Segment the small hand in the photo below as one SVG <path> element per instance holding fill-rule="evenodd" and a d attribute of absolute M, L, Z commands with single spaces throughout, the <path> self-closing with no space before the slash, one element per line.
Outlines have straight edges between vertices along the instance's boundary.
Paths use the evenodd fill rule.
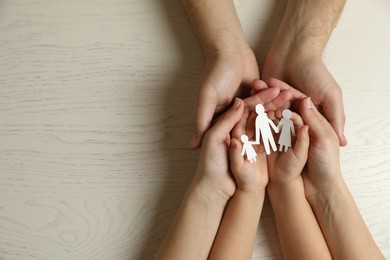
<path fill-rule="evenodd" d="M 249 109 L 245 107 L 244 113 L 240 121 L 237 123 L 232 132 L 232 140 L 230 150 L 230 166 L 236 182 L 237 184 L 237 189 L 248 192 L 263 192 L 268 182 L 267 166 L 266 155 L 264 149 L 259 145 L 255 142 L 247 142 L 251 144 L 256 144 L 253 147 L 257 154 L 256 161 L 251 162 L 244 157 L 241 153 L 242 149 L 242 144 L 239 140 L 242 135 L 247 135 L 246 130 L 250 113 Z"/>
<path fill-rule="evenodd" d="M 297 113 L 293 113 L 291 119 L 294 123 L 294 128 L 299 129 L 298 132 L 297 139 L 295 143 L 294 147 L 290 148 L 287 152 L 278 152 L 272 153 L 267 157 L 269 174 L 270 184 L 275 185 L 284 184 L 290 181 L 299 177 L 306 163 L 308 157 L 309 139 L 308 130 L 308 126 L 304 125 L 301 118 Z M 281 114 L 280 112 L 275 114 Z"/>

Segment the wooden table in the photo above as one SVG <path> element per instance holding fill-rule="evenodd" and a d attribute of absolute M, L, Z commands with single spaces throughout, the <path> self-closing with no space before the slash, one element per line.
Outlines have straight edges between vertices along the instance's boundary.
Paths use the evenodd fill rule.
<path fill-rule="evenodd" d="M 0 2 L 0 259 L 150 259 L 158 247 L 168 228 L 196 168 L 198 154 L 187 147 L 191 136 L 194 93 L 203 65 L 201 52 L 178 0 L 107 1 L 6 0 Z M 349 1 L 324 54 L 324 61 L 343 89 L 347 119 L 346 132 L 349 144 L 342 152 L 343 175 L 370 230 L 386 257 L 390 258 L 390 91 L 389 85 L 390 65 L 390 5 L 388 0 L 371 1 Z M 284 1 L 248 1 L 234 1 L 248 39 L 262 63 L 283 14 Z M 252 259 L 282 259 L 280 247 L 270 204 L 266 202 Z"/>

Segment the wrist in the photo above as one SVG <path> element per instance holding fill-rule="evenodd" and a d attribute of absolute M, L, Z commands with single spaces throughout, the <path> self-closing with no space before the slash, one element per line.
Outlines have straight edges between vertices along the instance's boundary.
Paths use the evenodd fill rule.
<path fill-rule="evenodd" d="M 244 203 L 253 207 L 260 208 L 262 208 L 264 202 L 265 194 L 265 189 L 261 191 L 254 191 L 242 190 L 238 188 L 237 188 L 233 196 L 233 197 L 237 199 L 238 198 Z"/>
<path fill-rule="evenodd" d="M 243 195 L 248 197 L 255 198 L 264 197 L 265 195 L 266 189 L 265 187 L 257 188 L 253 188 L 243 187 L 237 186 L 235 193 L 235 194 L 239 193 Z"/>
<path fill-rule="evenodd" d="M 244 61 L 248 58 L 252 58 L 254 55 L 253 51 L 247 43 L 239 43 L 237 42 L 230 45 L 227 43 L 218 45 L 220 46 L 203 48 L 203 51 L 206 63 L 213 63 L 217 60 L 222 59 L 227 59 L 232 60 L 237 63 L 241 66 L 245 66 Z"/>
<path fill-rule="evenodd" d="M 300 193 L 304 195 L 304 190 L 303 181 L 301 176 L 298 177 L 300 178 L 295 178 L 287 181 L 281 182 L 270 182 L 267 187 L 267 189 L 270 199 L 277 198 L 291 197 L 291 195 L 294 195 Z"/>
<path fill-rule="evenodd" d="M 191 0 L 181 0 L 182 3 L 199 43 L 206 58 L 212 57 L 221 53 L 237 53 L 250 48 L 245 38 L 245 34 L 240 23 L 233 0 L 218 0 L 214 1 L 200 0 L 195 1 Z"/>
<path fill-rule="evenodd" d="M 332 184 L 325 188 L 320 191 L 312 193 L 310 196 L 306 196 L 306 198 L 310 204 L 313 208 L 322 208 L 328 206 L 330 201 L 331 202 L 338 199 L 336 198 L 339 196 L 348 193 L 349 191 L 343 179 L 341 178 L 332 183 Z"/>
<path fill-rule="evenodd" d="M 345 4 L 345 0 L 320 0 L 316 1 L 298 0 L 289 0 L 284 16 L 274 41 L 271 49 L 286 56 L 303 56 L 315 58 L 321 57 L 322 53 L 331 34 L 335 26 Z"/>
<path fill-rule="evenodd" d="M 214 208 L 215 209 L 224 209 L 228 201 L 231 197 L 231 195 L 226 193 L 219 189 L 203 178 L 195 177 L 190 187 L 190 193 L 194 194 L 198 201 L 202 202 L 205 206 Z"/>

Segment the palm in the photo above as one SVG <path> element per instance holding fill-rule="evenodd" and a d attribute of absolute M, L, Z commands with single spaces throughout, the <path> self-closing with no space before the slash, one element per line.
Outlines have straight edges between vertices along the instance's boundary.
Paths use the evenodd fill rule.
<path fill-rule="evenodd" d="M 262 77 L 265 78 L 274 77 L 286 82 L 298 89 L 307 95 L 309 95 L 316 104 L 324 105 L 324 101 L 330 98 L 331 96 L 340 91 L 338 84 L 331 75 L 323 63 L 321 59 L 316 58 L 296 59 L 290 61 L 285 64 L 273 64 L 271 56 L 265 63 Z"/>
<path fill-rule="evenodd" d="M 242 164 L 238 166 L 234 167 L 234 176 L 237 183 L 238 187 L 253 187 L 256 189 L 260 189 L 263 187 L 265 187 L 268 182 L 267 168 L 267 164 L 266 155 L 264 149 L 260 148 L 260 146 L 256 146 L 255 148 L 257 155 L 256 162 L 251 163 L 249 160 L 243 160 Z"/>
<path fill-rule="evenodd" d="M 224 194 L 230 197 L 234 194 L 236 186 L 233 178 L 230 173 L 228 166 L 228 152 L 229 146 L 228 144 L 229 140 L 226 140 L 226 143 L 221 142 L 217 144 L 215 143 L 208 144 L 207 147 L 201 148 L 206 150 L 201 156 L 199 163 L 199 165 L 205 165 L 205 168 L 199 170 L 202 172 L 211 173 L 207 176 L 210 183 Z"/>
<path fill-rule="evenodd" d="M 326 190 L 333 186 L 332 184 L 337 180 L 340 175 L 339 170 L 339 161 L 333 158 L 339 158 L 338 142 L 335 136 L 330 140 L 332 141 L 324 142 L 321 140 L 313 140 L 309 150 L 310 155 L 305 168 L 302 174 L 304 179 L 305 191 L 306 196 L 309 197 Z M 332 151 L 333 156 L 329 157 L 329 151 Z"/>
<path fill-rule="evenodd" d="M 295 56 L 283 57 L 270 53 L 268 56 L 263 69 L 262 78 L 266 80 L 273 77 L 284 81 L 312 98 L 313 102 L 321 107 L 327 119 L 335 130 L 338 136 L 341 145 L 346 145 L 346 141 L 341 129 L 344 127 L 345 119 L 342 96 L 342 92 L 340 87 L 330 73 L 320 58 L 301 57 Z"/>
<path fill-rule="evenodd" d="M 290 149 L 286 152 L 277 152 L 271 153 L 268 157 L 269 173 L 270 183 L 283 183 L 287 182 L 292 179 L 296 178 L 300 175 L 300 171 L 303 167 L 302 161 L 298 158 L 293 149 Z M 295 171 L 291 171 L 291 169 L 300 169 Z"/>
<path fill-rule="evenodd" d="M 233 55 L 223 55 L 212 60 L 206 62 L 206 66 L 198 89 L 198 106 L 204 105 L 204 102 L 212 101 L 216 102 L 215 113 L 219 113 L 228 107 L 232 100 L 235 96 L 244 97 L 248 95 L 253 80 L 259 78 L 259 75 L 257 61 L 252 51 L 246 54 L 238 57 Z"/>

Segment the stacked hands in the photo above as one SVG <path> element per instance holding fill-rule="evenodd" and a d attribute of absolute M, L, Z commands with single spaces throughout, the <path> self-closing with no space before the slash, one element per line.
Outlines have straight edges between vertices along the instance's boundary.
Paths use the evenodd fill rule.
<path fill-rule="evenodd" d="M 194 126 L 195 134 L 191 142 L 192 149 L 201 148 L 197 171 L 164 241 L 154 259 L 231 259 L 238 260 L 251 258 L 265 195 L 267 191 L 273 209 L 284 259 L 384 259 L 362 218 L 352 196 L 342 178 L 339 159 L 339 147 L 348 144 L 344 134 L 345 119 L 341 89 L 322 61 L 321 55 L 342 11 L 345 0 L 289 0 L 279 27 L 265 61 L 260 78 L 259 67 L 254 53 L 247 43 L 232 0 L 182 0 L 183 5 L 205 57 L 205 66 L 197 91 Z M 290 149 L 286 152 L 272 152 L 267 156 L 263 146 L 259 145 L 253 146 L 256 156 L 242 157 L 243 141 L 259 139 L 255 132 L 256 117 L 255 108 L 257 104 L 262 104 L 269 117 L 277 125 L 282 118 L 282 111 L 289 107 L 293 112 L 291 117 L 296 133 Z"/>
<path fill-rule="evenodd" d="M 267 156 L 263 146 L 254 146 L 257 153 L 257 160 L 253 163 L 242 156 L 242 148 L 241 136 L 246 135 L 253 141 L 255 137 L 255 119 L 257 115 L 253 104 L 258 103 L 263 104 L 270 118 L 274 120 L 277 125 L 282 116 L 282 110 L 288 107 L 293 96 L 289 91 L 291 87 L 280 81 L 273 79 L 279 86 L 283 86 L 283 90 L 275 87 L 268 87 L 264 81 L 255 80 L 253 84 L 254 88 L 253 96 L 243 100 L 237 98 L 231 108 L 219 117 L 204 137 L 197 175 L 203 183 L 207 183 L 210 190 L 216 191 L 226 203 L 230 200 L 210 253 L 210 258 L 225 259 L 250 259 L 254 240 L 264 198 L 267 189 L 274 211 L 279 233 L 285 233 L 281 240 L 285 257 L 292 259 L 302 259 L 302 255 L 309 259 L 331 259 L 327 245 L 309 203 L 310 199 L 315 201 L 318 194 L 332 193 L 331 190 L 343 185 L 339 164 L 339 144 L 337 136 L 329 123 L 317 110 L 309 97 L 296 100 L 298 114 L 293 112 L 291 119 L 297 132 L 295 145 L 286 152 L 274 152 Z M 312 247 L 307 247 L 307 242 L 313 243 Z M 246 244 L 242 239 L 249 239 Z M 286 220 L 292 224 L 285 224 Z"/>
<path fill-rule="evenodd" d="M 157 254 L 155 259 L 251 259 L 259 221 L 266 192 L 268 192 L 275 218 L 284 259 L 384 259 L 368 230 L 341 175 L 339 160 L 339 139 L 331 125 L 317 109 L 310 97 L 294 98 L 292 87 L 276 79 L 270 79 L 276 86 L 269 86 L 263 81 L 256 79 L 253 83 L 252 96 L 245 99 L 236 98 L 234 104 L 225 112 L 217 117 L 203 138 L 198 167 L 193 181 L 184 199 L 173 224 L 163 244 Z M 282 111 L 294 103 L 294 108 L 291 117 L 296 133 L 292 143 L 292 147 L 285 152 L 272 152 L 268 156 L 262 145 L 254 146 L 257 156 L 255 161 L 251 162 L 242 155 L 243 144 L 240 140 L 244 134 L 252 141 L 255 137 L 255 104 L 262 104 L 270 117 L 277 125 L 282 116 Z"/>

